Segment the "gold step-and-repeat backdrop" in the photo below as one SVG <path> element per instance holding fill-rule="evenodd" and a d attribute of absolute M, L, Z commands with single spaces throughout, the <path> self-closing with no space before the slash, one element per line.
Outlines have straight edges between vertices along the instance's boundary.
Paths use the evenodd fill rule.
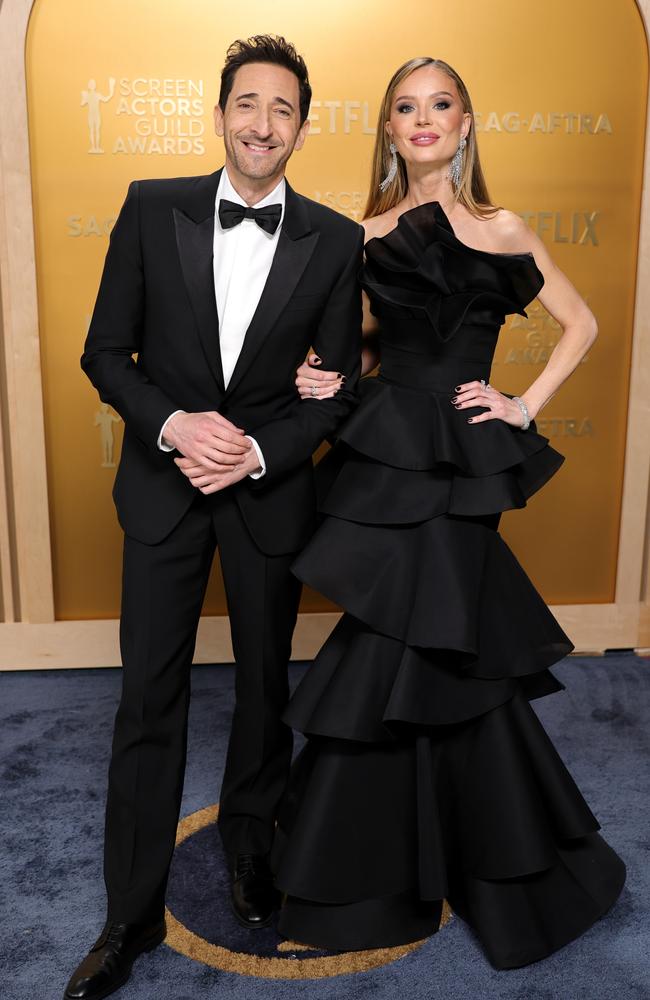
<path fill-rule="evenodd" d="M 225 50 L 232 39 L 262 32 L 284 33 L 307 58 L 314 91 L 311 136 L 290 164 L 289 179 L 300 192 L 358 220 L 364 205 L 378 104 L 392 71 L 409 57 L 427 54 L 450 61 L 466 80 L 475 105 L 482 158 L 494 201 L 522 214 L 590 304 L 600 323 L 600 338 L 580 369 L 544 411 L 538 427 L 568 459 L 555 480 L 524 510 L 504 517 L 504 534 L 546 598 L 551 603 L 609 602 L 613 599 L 622 483 L 645 122 L 648 56 L 643 25 L 634 0 L 547 0 L 543 5 L 511 0 L 456 0 L 450 7 L 424 0 L 302 3 L 281 0 L 234 5 L 217 0 L 110 0 L 36 0 L 29 28 L 26 54 L 46 427 L 57 618 L 66 619 L 114 617 L 118 613 L 121 539 L 110 495 L 122 434 L 120 417 L 99 402 L 78 364 L 112 224 L 132 178 L 210 173 L 222 163 L 222 146 L 213 133 L 211 120 Z M 526 318 L 511 318 L 503 331 L 492 382 L 505 391 L 523 392 L 540 371 L 560 333 L 555 323 L 536 302 Z M 205 609 L 212 614 L 226 611 L 221 582 L 216 568 Z M 304 609 L 326 608 L 325 602 L 312 593 L 305 595 Z"/>

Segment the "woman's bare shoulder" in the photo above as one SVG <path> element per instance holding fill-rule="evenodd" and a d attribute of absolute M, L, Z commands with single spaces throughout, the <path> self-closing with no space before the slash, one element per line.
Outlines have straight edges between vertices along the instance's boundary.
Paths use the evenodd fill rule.
<path fill-rule="evenodd" d="M 506 252 L 531 252 L 537 248 L 539 242 L 532 231 L 516 212 L 500 207 L 494 214 L 485 221 L 489 228 L 494 245 Z"/>

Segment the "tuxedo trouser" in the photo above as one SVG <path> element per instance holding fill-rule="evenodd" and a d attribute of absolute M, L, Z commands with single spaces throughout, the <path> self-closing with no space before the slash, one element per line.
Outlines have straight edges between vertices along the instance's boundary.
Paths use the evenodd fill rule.
<path fill-rule="evenodd" d="M 266 854 L 270 849 L 278 804 L 286 785 L 292 750 L 292 733 L 280 717 L 288 699 L 287 667 L 302 585 L 288 571 L 294 555 L 266 556 L 254 544 L 233 497 L 226 491 L 206 497 L 200 493 L 173 532 L 159 544 L 150 546 L 125 536 L 120 637 L 123 666 L 122 696 L 116 716 L 107 800 L 104 865 L 109 918 L 118 922 L 139 922 L 161 917 L 179 815 L 185 766 L 191 665 L 199 619 L 215 548 L 219 548 L 236 663 L 235 682 L 236 701 L 220 801 L 219 829 L 229 861 L 238 853 Z"/>

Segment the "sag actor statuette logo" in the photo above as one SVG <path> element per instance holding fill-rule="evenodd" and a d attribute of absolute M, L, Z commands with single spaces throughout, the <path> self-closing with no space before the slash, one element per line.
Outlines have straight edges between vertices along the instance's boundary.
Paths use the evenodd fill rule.
<path fill-rule="evenodd" d="M 110 77 L 106 92 L 100 91 L 94 78 L 89 79 L 85 88 L 81 90 L 81 107 L 87 107 L 87 124 L 89 135 L 89 154 L 103 154 L 107 149 L 111 154 L 144 155 L 201 155 L 205 154 L 204 81 L 184 78 Z M 105 134 L 104 148 L 101 141 L 102 130 Z"/>
<path fill-rule="evenodd" d="M 108 102 L 114 97 L 116 78 L 109 78 L 109 94 L 103 94 L 98 91 L 95 79 L 90 78 L 86 89 L 81 91 L 81 107 L 88 106 L 88 125 L 90 144 L 88 154 L 100 154 L 104 152 L 100 145 L 101 125 L 101 104 Z"/>
<path fill-rule="evenodd" d="M 116 468 L 114 452 L 115 447 L 114 430 L 114 425 L 121 423 L 121 418 L 110 410 L 109 405 L 101 402 L 99 411 L 95 412 L 94 417 L 94 426 L 100 428 L 100 441 L 102 462 L 101 463 L 101 468 Z"/>

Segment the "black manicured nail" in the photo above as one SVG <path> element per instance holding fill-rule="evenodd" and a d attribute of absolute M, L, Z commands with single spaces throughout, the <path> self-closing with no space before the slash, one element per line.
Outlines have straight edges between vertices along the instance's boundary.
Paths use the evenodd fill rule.
<path fill-rule="evenodd" d="M 462 388 L 462 386 L 458 386 L 454 388 L 456 392 L 460 392 Z"/>
<path fill-rule="evenodd" d="M 457 402 L 457 397 L 455 396 L 451 398 L 451 403 L 454 404 Z"/>
<path fill-rule="evenodd" d="M 473 418 L 471 417 L 467 419 L 468 424 L 473 422 Z"/>
<path fill-rule="evenodd" d="M 459 409 L 462 408 L 462 404 L 455 404 L 455 408 Z"/>
<path fill-rule="evenodd" d="M 346 382 L 347 380 L 347 376 L 343 375 L 341 375 L 340 378 L 342 383 Z"/>

